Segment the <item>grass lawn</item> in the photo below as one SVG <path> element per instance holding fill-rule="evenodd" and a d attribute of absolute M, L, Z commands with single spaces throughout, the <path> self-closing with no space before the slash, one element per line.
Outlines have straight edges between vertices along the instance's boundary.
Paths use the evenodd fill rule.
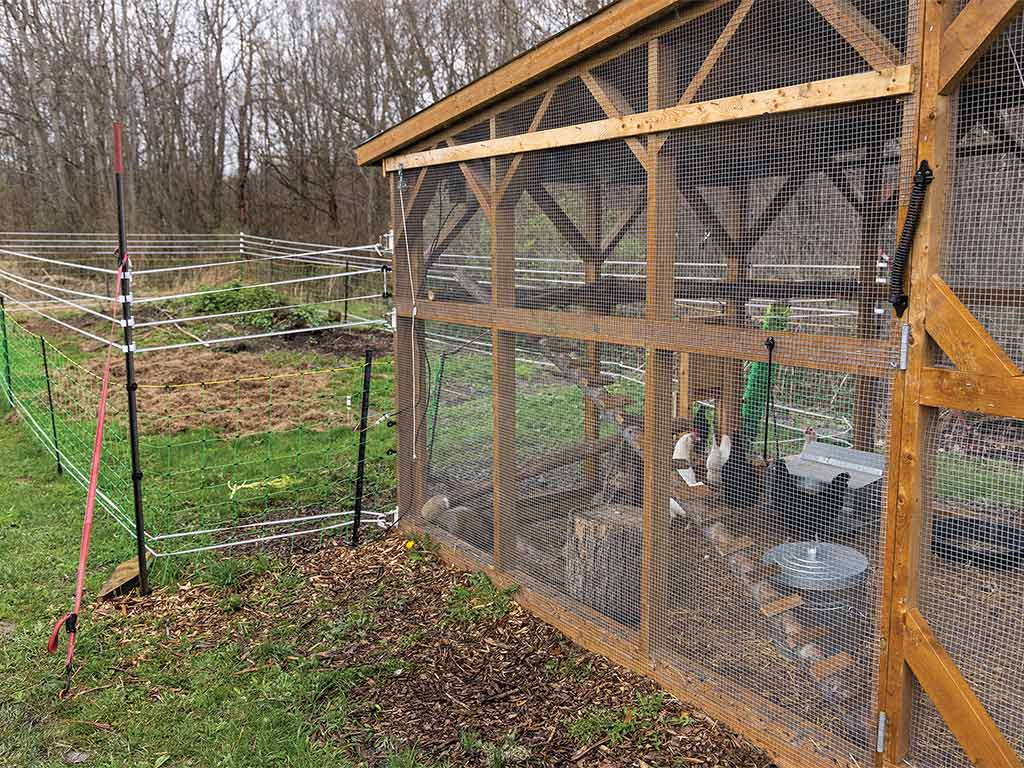
<path fill-rule="evenodd" d="M 657 691 L 653 685 L 585 652 L 517 607 L 509 591 L 497 592 L 483 576 L 458 574 L 437 561 L 427 540 L 408 548 L 392 535 L 354 552 L 336 540 L 274 548 L 254 553 L 159 560 L 154 570 L 155 591 L 151 597 L 128 596 L 98 606 L 86 598 L 71 696 L 60 700 L 63 657 L 44 653 L 51 622 L 68 609 L 77 559 L 82 490 L 69 480 L 58 478 L 43 450 L 9 417 L 0 426 L 0 571 L 0 766 L 60 766 L 79 761 L 88 766 L 314 766 L 408 768 L 534 766 L 564 764 L 579 754 L 574 766 L 635 765 L 645 755 L 650 766 L 682 766 L 713 757 L 720 765 L 766 766 L 768 760 L 712 721 Z M 132 554 L 132 541 L 101 513 L 94 530 L 86 595 L 93 594 L 114 565 Z"/>

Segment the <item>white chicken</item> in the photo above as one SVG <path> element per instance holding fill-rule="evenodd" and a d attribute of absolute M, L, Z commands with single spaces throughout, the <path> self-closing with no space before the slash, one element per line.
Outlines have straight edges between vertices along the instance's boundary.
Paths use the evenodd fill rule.
<path fill-rule="evenodd" d="M 682 435 L 676 443 L 673 452 L 672 460 L 684 460 L 691 463 L 691 456 L 694 444 L 697 436 L 695 430 Z M 691 488 L 704 484 L 697 480 L 696 474 L 692 465 L 688 467 L 676 469 L 679 475 Z"/>
<path fill-rule="evenodd" d="M 707 456 L 706 463 L 707 475 L 706 473 L 707 482 L 712 485 L 720 485 L 722 480 L 722 469 L 729 458 L 731 451 L 731 438 L 727 435 L 723 435 L 720 443 L 714 438 L 712 438 L 712 444 Z"/>
<path fill-rule="evenodd" d="M 814 443 L 817 439 L 817 435 L 816 430 L 812 427 L 807 427 L 804 431 L 804 439 L 803 450 L 806 451 L 812 443 Z"/>
<path fill-rule="evenodd" d="M 669 509 L 670 521 L 673 522 L 685 519 L 687 515 L 686 511 L 675 499 L 670 497 L 669 502 Z"/>

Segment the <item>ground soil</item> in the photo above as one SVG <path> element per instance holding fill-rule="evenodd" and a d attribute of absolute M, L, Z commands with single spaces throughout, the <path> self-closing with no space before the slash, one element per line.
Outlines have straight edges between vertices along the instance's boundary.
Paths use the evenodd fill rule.
<path fill-rule="evenodd" d="M 487 766 L 485 756 L 466 754 L 459 735 L 474 730 L 482 741 L 499 743 L 511 733 L 530 756 L 522 765 L 598 767 L 698 765 L 761 768 L 771 765 L 770 759 L 733 732 L 682 703 L 667 697 L 655 722 L 639 736 L 581 743 L 570 736 L 568 724 L 596 706 L 622 712 L 642 695 L 657 691 L 653 684 L 583 650 L 514 603 L 504 616 L 488 616 L 468 625 L 447 620 L 453 588 L 467 583 L 467 576 L 444 566 L 421 541 L 411 549 L 394 533 L 355 551 L 341 544 L 290 553 L 291 565 L 307 579 L 299 594 L 282 603 L 266 574 L 237 584 L 240 610 L 231 614 L 219 609 L 224 593 L 212 587 L 183 584 L 176 591 L 157 590 L 150 597 L 124 596 L 100 610 L 135 615 L 126 632 L 158 632 L 170 645 L 237 642 L 253 653 L 252 672 L 267 664 L 294 664 L 312 659 L 328 670 L 378 663 L 385 657 L 401 658 L 403 673 L 373 678 L 346 695 L 350 713 L 342 729 L 324 727 L 318 737 L 352 743 L 368 766 L 379 762 L 374 745 L 386 742 L 418 745 L 422 756 L 462 766 Z M 287 658 L 257 661 L 255 650 L 283 616 L 304 628 Z M 368 631 L 345 636 L 332 631 L 354 608 L 372 614 Z"/>

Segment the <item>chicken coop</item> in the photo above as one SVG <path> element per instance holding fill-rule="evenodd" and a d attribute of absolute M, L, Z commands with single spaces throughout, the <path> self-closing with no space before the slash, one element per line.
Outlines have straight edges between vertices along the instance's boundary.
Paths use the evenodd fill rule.
<path fill-rule="evenodd" d="M 450 561 L 519 587 L 519 601 L 581 644 L 651 678 L 766 748 L 781 766 L 1019 766 L 1024 743 L 1024 377 L 1024 27 L 1019 0 L 621 0 L 359 146 L 356 158 L 388 175 L 392 206 L 399 504 L 403 524 L 430 535 Z"/>

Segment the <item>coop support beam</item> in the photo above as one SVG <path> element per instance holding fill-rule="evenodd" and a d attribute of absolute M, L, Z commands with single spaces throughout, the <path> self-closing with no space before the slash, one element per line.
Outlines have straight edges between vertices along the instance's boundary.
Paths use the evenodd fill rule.
<path fill-rule="evenodd" d="M 692 102 L 717 62 L 754 4 L 754 0 L 741 0 L 701 65 L 686 87 L 678 103 L 680 105 L 688 104 Z"/>
<path fill-rule="evenodd" d="M 906 647 L 907 661 L 925 692 L 929 697 L 973 764 L 990 768 L 1022 768 L 1021 760 L 996 725 L 948 653 L 936 639 L 927 622 L 917 609 L 911 608 L 904 617 L 907 634 Z"/>
<path fill-rule="evenodd" d="M 939 82 L 940 94 L 949 95 L 976 62 L 988 49 L 991 44 L 1024 8 L 1024 0 L 971 0 L 959 13 L 943 34 L 941 44 Z"/>
<path fill-rule="evenodd" d="M 494 490 L 493 498 L 494 560 L 498 568 L 508 568 L 515 550 L 514 541 L 518 490 L 517 473 L 516 418 L 516 333 L 492 328 L 493 468 Z M 514 179 L 502 195 L 498 195 L 499 176 L 496 159 L 490 159 L 491 199 L 496 200 L 491 230 L 492 302 L 495 306 L 512 307 L 515 303 L 515 211 L 522 188 L 522 181 Z M 491 135 L 497 134 L 497 118 L 491 120 Z"/>
<path fill-rule="evenodd" d="M 643 496 L 640 610 L 640 656 L 650 656 L 660 645 L 655 618 L 668 614 L 666 566 L 673 558 L 668 546 L 670 481 L 672 474 L 672 386 L 674 353 L 648 344 L 645 350 L 644 424 L 643 437 Z M 651 320 L 670 322 L 674 313 L 673 275 L 678 223 L 679 197 L 675 158 L 663 141 L 652 141 L 650 151 L 647 180 L 647 254 L 646 271 L 649 287 L 646 293 L 645 317 Z M 659 77 L 656 94 L 659 101 L 669 98 L 669 85 L 667 77 Z"/>
<path fill-rule="evenodd" d="M 883 71 L 895 67 L 901 58 L 900 52 L 857 8 L 851 0 L 810 0 L 811 4 L 819 13 L 868 64 L 876 70 Z"/>
<path fill-rule="evenodd" d="M 590 184 L 583 190 L 584 217 L 582 233 L 588 244 L 600 243 L 602 238 L 603 203 L 601 186 Z M 585 286 L 589 288 L 597 284 L 600 279 L 604 259 L 602 250 L 596 250 L 583 258 Z M 598 381 L 601 373 L 600 366 L 599 342 L 587 341 L 584 345 L 584 374 L 592 381 Z M 590 398 L 584 398 L 584 436 L 586 441 L 596 441 L 599 436 L 599 421 L 600 415 L 596 406 Z M 598 463 L 596 457 L 590 457 L 583 462 L 583 479 L 585 484 L 596 483 L 598 475 Z"/>
<path fill-rule="evenodd" d="M 919 401 L 921 405 L 937 408 L 948 408 L 994 416 L 1024 419 L 1024 376 L 1006 377 L 936 368 L 926 368 L 922 373 Z"/>
<path fill-rule="evenodd" d="M 911 335 L 907 370 L 894 374 L 894 433 L 890 442 L 888 488 L 884 597 L 889 610 L 884 620 L 880 675 L 880 709 L 886 712 L 885 759 L 900 765 L 908 753 L 913 705 L 913 684 L 907 660 L 908 645 L 902 614 L 917 604 L 923 517 L 922 500 L 925 496 L 922 459 L 925 454 L 930 409 L 919 406 L 922 375 L 934 358 L 934 348 L 925 330 L 928 285 L 932 275 L 938 273 L 947 180 L 951 165 L 949 152 L 952 121 L 950 100 L 939 93 L 941 35 L 952 19 L 955 4 L 941 0 L 924 0 L 920 14 L 920 28 L 908 30 L 909 39 L 922 39 L 921 78 L 918 92 L 916 140 L 910 143 L 914 150 L 913 167 L 927 159 L 938 180 L 925 198 L 919 227 L 913 244 L 909 282 L 910 308 L 905 318 L 909 322 Z"/>
<path fill-rule="evenodd" d="M 953 362 L 962 370 L 990 375 L 1018 376 L 1021 372 L 1005 352 L 938 274 L 931 274 L 926 287 L 927 301 L 925 327 L 930 336 Z"/>
<path fill-rule="evenodd" d="M 765 333 L 761 330 L 715 326 L 692 320 L 653 321 L 644 319 L 540 310 L 525 313 L 518 309 L 471 303 L 421 301 L 417 309 L 419 319 L 456 323 L 482 328 L 493 327 L 525 334 L 644 347 L 651 346 L 674 351 L 699 353 L 748 361 L 768 361 L 764 345 Z M 888 362 L 891 356 L 890 344 L 875 340 L 861 340 L 847 337 L 775 332 L 774 336 L 779 343 L 772 362 L 784 365 L 855 374 L 885 375 L 892 372 Z M 413 307 L 407 302 L 398 302 L 395 309 L 401 317 L 411 317 Z"/>
<path fill-rule="evenodd" d="M 653 134 L 673 130 L 753 118 L 769 114 L 779 114 L 903 95 L 911 91 L 912 66 L 904 65 L 881 72 L 867 72 L 709 101 L 670 107 L 575 125 L 396 156 L 384 161 L 385 172 L 397 171 L 398 167 L 413 168 L 464 162 L 476 159 Z"/>

